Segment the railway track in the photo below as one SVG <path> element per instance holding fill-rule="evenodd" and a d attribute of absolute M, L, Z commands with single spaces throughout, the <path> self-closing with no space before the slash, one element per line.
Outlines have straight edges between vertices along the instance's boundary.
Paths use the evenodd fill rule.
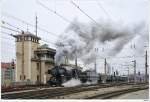
<path fill-rule="evenodd" d="M 78 92 L 91 90 L 96 88 L 105 87 L 109 87 L 109 85 L 103 85 L 99 86 L 92 86 L 88 87 L 80 86 L 74 87 L 62 88 L 50 89 L 40 90 L 28 92 L 18 93 L 10 94 L 2 95 L 2 99 L 45 99 L 51 97 L 59 96 L 73 93 L 74 92 Z"/>
<path fill-rule="evenodd" d="M 36 89 L 40 87 L 41 88 L 48 88 L 50 86 L 46 85 L 23 85 L 21 86 L 17 86 L 3 87 L 1 88 L 1 92 L 4 93 L 16 91 L 19 91 L 17 92 L 24 90 L 31 90 Z"/>
<path fill-rule="evenodd" d="M 100 94 L 99 94 L 85 98 L 86 99 L 110 99 L 117 96 L 127 93 L 133 92 L 141 90 L 148 89 L 148 86 L 144 87 L 139 87 L 126 89 L 114 91 L 104 93 Z"/>
<path fill-rule="evenodd" d="M 128 83 L 121 83 L 117 84 L 105 84 L 101 85 L 89 86 L 79 86 L 75 87 L 61 88 L 49 89 L 41 90 L 26 92 L 19 93 L 9 94 L 5 94 L 1 96 L 3 100 L 4 99 L 53 99 L 54 97 L 58 97 L 74 93 L 77 93 L 87 91 L 98 89 L 103 88 L 116 86 L 127 85 L 132 85 L 131 83 L 127 84 Z"/>

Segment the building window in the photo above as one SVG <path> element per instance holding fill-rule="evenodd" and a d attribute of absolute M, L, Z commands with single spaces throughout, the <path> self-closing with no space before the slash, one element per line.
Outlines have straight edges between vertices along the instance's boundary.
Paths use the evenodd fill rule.
<path fill-rule="evenodd" d="M 24 79 L 25 81 L 26 77 L 24 74 Z"/>
<path fill-rule="evenodd" d="M 39 81 L 39 75 L 37 75 L 37 81 Z"/>
<path fill-rule="evenodd" d="M 39 70 L 39 63 L 37 63 L 37 70 Z"/>

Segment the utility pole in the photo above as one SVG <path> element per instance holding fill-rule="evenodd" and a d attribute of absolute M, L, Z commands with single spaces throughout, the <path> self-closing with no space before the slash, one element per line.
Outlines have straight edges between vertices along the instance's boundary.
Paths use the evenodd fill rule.
<path fill-rule="evenodd" d="M 97 65 L 96 60 L 97 62 L 97 56 L 98 48 L 95 48 L 95 54 L 96 52 L 95 61 L 95 71 L 97 74 Z"/>
<path fill-rule="evenodd" d="M 114 73 L 114 68 L 112 67 L 111 75 L 115 74 Z"/>
<path fill-rule="evenodd" d="M 76 69 L 78 69 L 78 65 L 77 58 L 77 49 L 75 49 L 75 65 Z M 77 70 L 75 70 L 76 76 L 77 80 L 78 79 L 78 75 Z"/>
<path fill-rule="evenodd" d="M 129 67 L 127 67 L 128 75 L 128 84 L 129 82 Z"/>
<path fill-rule="evenodd" d="M 95 69 L 94 68 L 95 72 L 97 72 L 96 69 L 97 66 L 96 62 L 96 58 L 95 61 L 94 67 Z"/>
<path fill-rule="evenodd" d="M 25 78 L 24 73 L 24 31 L 22 31 L 22 74 L 21 79 L 23 82 Z"/>
<path fill-rule="evenodd" d="M 104 73 L 106 76 L 106 67 L 107 61 L 106 63 L 106 59 L 105 57 L 104 66 Z"/>
<path fill-rule="evenodd" d="M 40 82 L 39 85 L 41 86 L 42 77 L 41 72 L 41 66 L 42 60 L 41 62 L 41 57 L 40 55 L 39 64 L 39 69 L 40 73 L 39 74 L 40 78 Z M 40 88 L 41 88 L 41 87 L 40 86 Z"/>
<path fill-rule="evenodd" d="M 37 22 L 38 24 L 37 19 L 37 14 L 36 16 L 36 20 L 35 24 L 36 22 L 35 27 L 35 31 L 37 37 Z"/>
<path fill-rule="evenodd" d="M 76 64 L 78 64 L 77 61 L 77 53 L 75 56 L 75 63 L 76 69 L 78 65 Z"/>
<path fill-rule="evenodd" d="M 145 82 L 147 83 L 148 82 L 147 77 L 147 67 L 148 69 L 147 60 L 147 51 L 146 49 L 145 61 Z"/>
<path fill-rule="evenodd" d="M 111 74 L 111 66 L 109 66 L 109 72 L 108 70 L 110 76 Z"/>
<path fill-rule="evenodd" d="M 77 49 L 75 47 L 75 65 L 76 69 L 78 69 L 78 65 L 77 58 Z M 77 70 L 75 70 L 76 76 L 77 80 L 78 79 L 78 75 Z"/>
<path fill-rule="evenodd" d="M 78 65 L 76 64 L 78 64 L 77 61 L 77 55 L 75 59 L 75 63 L 76 69 Z"/>
<path fill-rule="evenodd" d="M 134 82 L 136 85 L 136 60 L 135 60 L 131 62 L 134 62 Z"/>
<path fill-rule="evenodd" d="M 65 57 L 65 65 L 69 64 L 68 58 L 66 54 L 64 57 Z"/>
<path fill-rule="evenodd" d="M 76 69 L 78 65 L 76 64 L 78 64 L 77 61 L 77 49 L 75 47 L 75 63 Z"/>
<path fill-rule="evenodd" d="M 35 20 L 36 20 L 35 23 L 35 28 L 36 38 L 37 36 L 37 25 L 38 23 L 37 18 L 38 20 L 37 16 L 37 14 Z M 37 49 L 38 47 L 38 43 L 36 47 Z"/>
<path fill-rule="evenodd" d="M 106 83 L 107 76 L 106 73 L 106 66 L 107 62 L 106 64 L 106 59 L 105 57 L 104 66 L 104 76 L 102 80 L 103 80 L 103 83 Z"/>

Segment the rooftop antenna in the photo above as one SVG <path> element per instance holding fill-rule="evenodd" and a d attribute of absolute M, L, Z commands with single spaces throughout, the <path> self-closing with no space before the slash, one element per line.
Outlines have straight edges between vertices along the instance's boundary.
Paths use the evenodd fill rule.
<path fill-rule="evenodd" d="M 37 22 L 38 24 L 37 19 L 37 14 L 36 16 L 36 20 L 35 24 L 36 22 L 35 27 L 35 31 L 37 37 Z"/>

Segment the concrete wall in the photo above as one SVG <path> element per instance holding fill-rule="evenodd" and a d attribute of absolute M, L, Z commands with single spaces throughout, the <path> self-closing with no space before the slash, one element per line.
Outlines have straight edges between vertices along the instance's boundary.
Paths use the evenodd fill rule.
<path fill-rule="evenodd" d="M 35 61 L 33 61 L 32 58 L 35 58 L 34 51 L 37 50 L 38 45 L 39 44 L 31 41 L 24 41 L 24 71 L 25 79 L 24 81 L 30 80 L 34 85 L 37 81 L 37 77 L 38 75 L 40 80 L 40 66 L 38 70 L 37 68 L 37 63 L 39 63 L 41 62 Z M 20 77 L 22 74 L 22 42 L 16 42 L 16 82 L 22 82 L 22 79 L 21 81 Z M 53 67 L 53 65 L 48 62 L 46 61 L 48 60 L 42 60 L 41 63 L 41 78 L 41 82 L 45 84 L 48 81 L 50 77 L 47 73 L 48 69 Z"/>
<path fill-rule="evenodd" d="M 25 80 L 29 79 L 30 81 L 32 78 L 30 78 L 34 76 L 31 76 L 32 73 L 35 73 L 35 70 L 30 70 L 32 69 L 32 67 L 35 69 L 34 66 L 35 68 L 35 64 L 31 64 L 32 62 L 31 63 L 31 58 L 35 57 L 34 56 L 34 52 L 37 48 L 38 44 L 30 41 L 24 41 L 24 70 Z M 16 55 L 16 59 L 17 57 L 16 64 L 16 81 L 21 81 L 20 79 L 20 75 L 22 75 L 22 42 L 16 42 L 16 52 L 17 50 Z M 34 79 L 36 78 L 33 78 L 33 80 Z"/>

